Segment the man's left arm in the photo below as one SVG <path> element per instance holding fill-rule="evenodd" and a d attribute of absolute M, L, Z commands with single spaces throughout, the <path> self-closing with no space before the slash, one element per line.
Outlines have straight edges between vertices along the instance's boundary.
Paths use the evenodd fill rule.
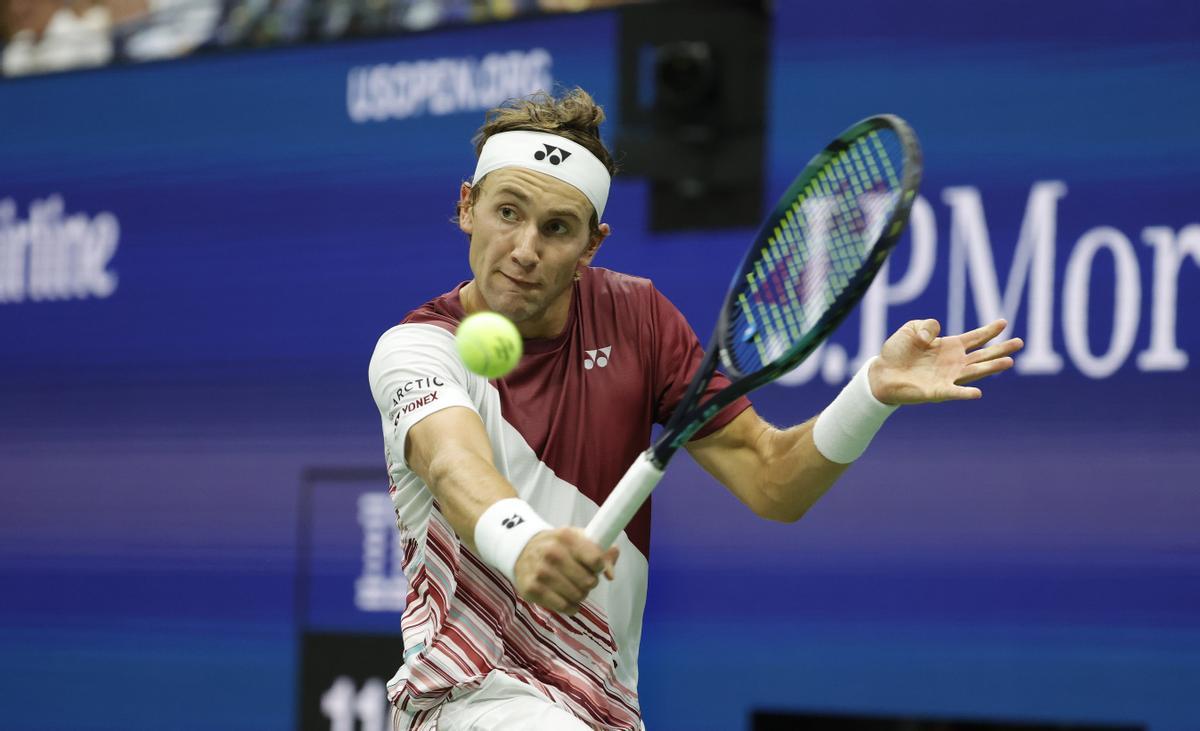
<path fill-rule="evenodd" d="M 759 517 L 788 523 L 797 520 L 829 489 L 849 465 L 829 461 L 815 447 L 812 436 L 815 418 L 786 430 L 780 430 L 763 420 L 752 407 L 745 410 L 719 431 L 685 445 L 691 456 Z"/>
<path fill-rule="evenodd" d="M 890 408 L 897 405 L 981 398 L 982 391 L 967 384 L 1012 368 L 1013 356 L 1024 344 L 1016 338 L 990 346 L 985 345 L 1002 332 L 1007 325 L 1002 319 L 958 336 L 938 337 L 940 326 L 936 320 L 910 321 L 888 339 L 866 373 L 859 375 L 820 416 L 783 431 L 765 422 L 752 408 L 744 411 L 723 428 L 686 446 L 695 460 L 760 517 L 785 522 L 797 521 L 837 480 L 873 435 Z"/>

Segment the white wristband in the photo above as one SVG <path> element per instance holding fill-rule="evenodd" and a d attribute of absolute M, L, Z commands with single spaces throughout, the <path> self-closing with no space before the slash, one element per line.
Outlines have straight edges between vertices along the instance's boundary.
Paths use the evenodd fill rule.
<path fill-rule="evenodd" d="M 476 524 L 474 534 L 475 544 L 482 560 L 500 571 L 515 584 L 515 566 L 518 558 L 527 544 L 536 534 L 552 528 L 529 504 L 518 498 L 507 498 L 492 504 L 480 517 Z"/>
<path fill-rule="evenodd" d="M 899 406 L 881 403 L 871 391 L 868 373 L 875 357 L 863 365 L 847 385 L 827 408 L 819 415 L 813 428 L 813 441 L 818 451 L 830 461 L 841 464 L 848 464 L 860 457 L 884 422 Z"/>

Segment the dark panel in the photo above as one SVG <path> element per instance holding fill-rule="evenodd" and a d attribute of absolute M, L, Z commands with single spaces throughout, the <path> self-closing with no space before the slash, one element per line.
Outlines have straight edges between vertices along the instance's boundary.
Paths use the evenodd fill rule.
<path fill-rule="evenodd" d="M 622 13 L 619 50 L 620 124 L 616 146 L 617 160 L 623 174 L 646 177 L 650 183 L 649 227 L 654 231 L 757 225 L 762 210 L 766 107 L 766 67 L 770 16 L 761 2 L 702 3 L 675 3 L 629 8 Z"/>
<path fill-rule="evenodd" d="M 1145 726 L 1059 723 L 1045 723 L 1022 721 L 944 719 L 899 717 L 810 714 L 763 711 L 753 713 L 751 731 L 994 731 L 1142 731 Z"/>

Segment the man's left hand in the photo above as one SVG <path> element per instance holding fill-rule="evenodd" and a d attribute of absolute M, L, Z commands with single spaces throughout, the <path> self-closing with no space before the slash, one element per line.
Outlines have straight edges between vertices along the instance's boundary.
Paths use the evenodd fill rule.
<path fill-rule="evenodd" d="M 873 362 L 868 375 L 872 392 L 881 402 L 889 404 L 910 404 L 981 398 L 980 388 L 965 385 L 999 373 L 1012 367 L 1014 362 L 1011 356 L 1023 347 L 1022 339 L 1016 338 L 984 347 L 990 341 L 1001 333 L 1008 324 L 1002 319 L 959 335 L 939 338 L 940 323 L 935 319 L 909 321 L 885 342 L 878 358 Z"/>

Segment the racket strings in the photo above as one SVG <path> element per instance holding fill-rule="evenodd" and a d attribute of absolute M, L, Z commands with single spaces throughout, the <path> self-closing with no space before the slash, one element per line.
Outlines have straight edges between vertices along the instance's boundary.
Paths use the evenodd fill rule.
<path fill-rule="evenodd" d="M 901 183 L 897 170 L 903 167 L 904 146 L 893 130 L 873 130 L 849 142 L 845 147 L 826 153 L 827 159 L 799 192 L 776 208 L 777 224 L 761 245 L 757 261 L 748 271 L 733 304 L 728 353 L 738 371 L 748 374 L 789 356 L 824 319 L 861 268 L 898 203 Z"/>

